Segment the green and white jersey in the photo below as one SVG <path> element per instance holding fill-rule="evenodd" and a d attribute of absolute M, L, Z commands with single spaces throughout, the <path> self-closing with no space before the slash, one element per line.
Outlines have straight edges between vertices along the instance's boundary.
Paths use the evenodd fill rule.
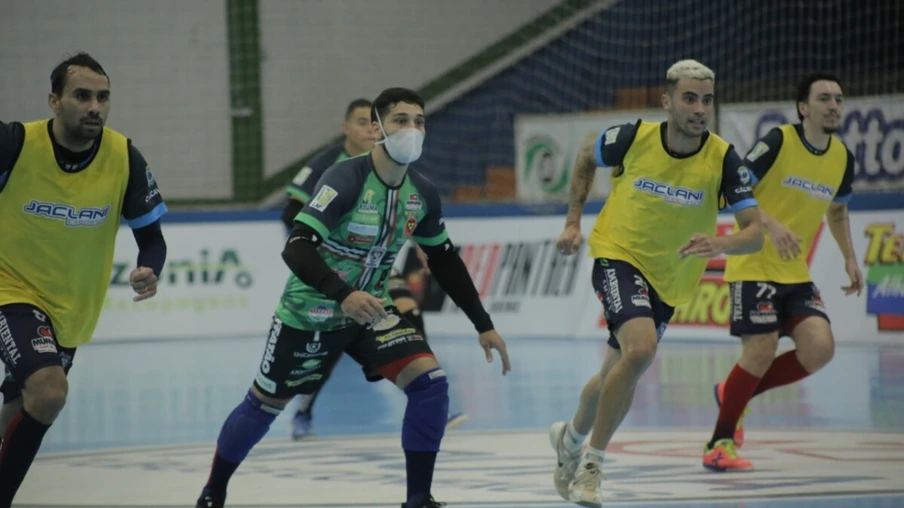
<path fill-rule="evenodd" d="M 288 194 L 294 196 L 304 203 L 308 202 L 315 187 L 319 179 L 327 169 L 337 163 L 352 158 L 345 151 L 345 142 L 343 141 L 329 147 L 315 155 L 298 173 L 294 178 L 286 190 Z"/>
<path fill-rule="evenodd" d="M 371 155 L 346 160 L 333 166 L 320 178 L 312 198 L 294 220 L 312 227 L 323 239 L 318 251 L 329 267 L 351 286 L 391 302 L 386 283 L 397 254 L 408 239 L 427 246 L 440 245 L 449 239 L 444 225 L 439 194 L 433 183 L 409 167 L 406 177 L 398 187 L 388 187 L 376 174 Z M 340 304 L 327 298 L 291 274 L 275 312 L 286 325 L 303 330 L 326 331 L 352 325 L 354 321 L 343 316 Z"/>

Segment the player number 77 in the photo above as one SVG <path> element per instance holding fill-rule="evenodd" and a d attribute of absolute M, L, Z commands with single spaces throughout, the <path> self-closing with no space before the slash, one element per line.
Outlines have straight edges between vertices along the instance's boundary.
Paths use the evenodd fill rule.
<path fill-rule="evenodd" d="M 756 296 L 757 299 L 762 299 L 771 300 L 776 292 L 776 288 L 768 283 L 758 282 L 757 284 L 758 290 Z"/>

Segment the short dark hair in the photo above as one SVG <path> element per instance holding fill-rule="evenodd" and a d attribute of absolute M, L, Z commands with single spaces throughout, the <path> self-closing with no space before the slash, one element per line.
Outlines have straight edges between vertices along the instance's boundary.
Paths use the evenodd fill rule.
<path fill-rule="evenodd" d="M 401 102 L 417 105 L 424 109 L 424 101 L 415 91 L 405 88 L 396 87 L 384 90 L 373 102 L 371 113 L 371 118 L 373 122 L 378 121 L 377 116 L 378 112 L 381 120 L 385 117 L 394 104 Z"/>
<path fill-rule="evenodd" d="M 61 95 L 68 79 L 69 70 L 70 66 L 85 67 L 97 73 L 106 77 L 109 85 L 109 77 L 104 70 L 98 61 L 85 52 L 80 52 L 75 55 L 69 57 L 57 65 L 53 70 L 50 77 L 51 81 L 51 92 L 57 95 Z"/>
<path fill-rule="evenodd" d="M 363 98 L 359 98 L 350 102 L 347 107 L 345 115 L 345 120 L 349 120 L 356 109 L 361 108 L 372 108 L 372 102 L 368 99 Z"/>
<path fill-rule="evenodd" d="M 821 71 L 808 74 L 799 82 L 796 93 L 796 100 L 795 105 L 798 117 L 801 122 L 804 116 L 800 113 L 799 104 L 808 102 L 812 86 L 816 81 L 831 81 L 841 85 L 840 81 L 836 75 L 826 72 Z"/>

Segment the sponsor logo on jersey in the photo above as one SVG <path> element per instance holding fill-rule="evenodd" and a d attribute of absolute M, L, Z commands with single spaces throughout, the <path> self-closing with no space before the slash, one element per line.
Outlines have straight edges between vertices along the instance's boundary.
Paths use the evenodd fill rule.
<path fill-rule="evenodd" d="M 320 211 L 324 211 L 331 202 L 338 196 L 338 192 L 328 185 L 323 185 L 317 194 L 313 199 L 310 206 L 314 209 Z"/>
<path fill-rule="evenodd" d="M 353 233 L 349 233 L 346 238 L 347 243 L 357 245 L 368 245 L 372 244 L 375 239 L 375 236 L 364 236 Z"/>
<path fill-rule="evenodd" d="M 807 193 L 810 197 L 823 201 L 831 201 L 836 193 L 835 189 L 826 185 L 813 182 L 809 180 L 793 176 L 788 176 L 782 182 L 785 186 L 802 190 Z"/>
<path fill-rule="evenodd" d="M 324 305 L 320 305 L 311 309 L 308 313 L 308 317 L 313 321 L 318 322 L 322 322 L 327 320 L 333 317 L 333 309 L 329 307 Z"/>
<path fill-rule="evenodd" d="M 410 194 L 408 199 L 406 202 L 405 209 L 411 211 L 418 211 L 422 209 L 423 203 L 419 200 L 419 196 L 416 194 Z"/>
<path fill-rule="evenodd" d="M 656 181 L 641 177 L 636 179 L 633 184 L 634 188 L 642 192 L 655 196 L 661 197 L 666 202 L 686 206 L 696 207 L 702 205 L 706 191 L 689 189 L 681 187 L 676 187 L 666 183 Z"/>
<path fill-rule="evenodd" d="M 109 205 L 102 208 L 89 207 L 77 208 L 71 205 L 61 203 L 43 202 L 33 200 L 23 207 L 24 212 L 32 215 L 54 219 L 63 220 L 66 226 L 73 227 L 92 227 L 102 225 L 106 220 L 110 209 Z"/>
<path fill-rule="evenodd" d="M 357 212 L 364 214 L 379 214 L 379 209 L 377 205 L 367 202 L 363 203 L 359 203 L 357 208 Z"/>
<path fill-rule="evenodd" d="M 375 225 L 363 224 L 355 222 L 350 222 L 347 227 L 347 230 L 351 233 L 357 234 L 358 235 L 375 237 L 379 232 L 379 226 Z"/>
<path fill-rule="evenodd" d="M 753 162 L 763 155 L 769 151 L 769 147 L 764 141 L 759 141 L 750 151 L 747 155 L 746 158 L 748 161 Z"/>

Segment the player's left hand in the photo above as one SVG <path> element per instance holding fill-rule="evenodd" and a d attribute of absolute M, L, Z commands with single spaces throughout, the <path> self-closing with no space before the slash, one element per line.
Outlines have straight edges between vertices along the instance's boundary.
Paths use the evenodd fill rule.
<path fill-rule="evenodd" d="M 845 265 L 845 269 L 850 279 L 851 284 L 848 286 L 843 286 L 842 289 L 847 297 L 855 293 L 860 296 L 864 285 L 862 273 L 855 258 L 850 260 L 846 260 Z"/>
<path fill-rule="evenodd" d="M 480 334 L 478 338 L 479 342 L 485 352 L 487 363 L 493 362 L 492 349 L 496 349 L 502 361 L 502 371 L 503 375 L 507 374 L 511 369 L 505 342 L 495 330 L 490 330 Z"/>
<path fill-rule="evenodd" d="M 131 272 L 129 279 L 131 288 L 139 295 L 132 299 L 136 302 L 148 299 L 156 295 L 157 289 L 157 278 L 152 269 L 147 267 L 138 267 Z"/>
<path fill-rule="evenodd" d="M 682 259 L 692 255 L 702 258 L 711 258 L 721 255 L 726 249 L 723 239 L 699 233 L 695 233 L 691 237 L 688 243 L 679 249 L 679 255 Z"/>

